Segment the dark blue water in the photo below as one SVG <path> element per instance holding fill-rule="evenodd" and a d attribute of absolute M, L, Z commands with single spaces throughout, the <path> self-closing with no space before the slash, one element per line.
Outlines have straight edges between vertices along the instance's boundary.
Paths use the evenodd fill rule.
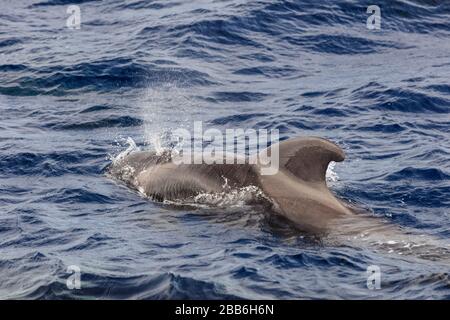
<path fill-rule="evenodd" d="M 267 298 L 282 299 L 315 298 L 421 298 L 450 299 L 449 264 L 374 249 L 359 242 L 349 245 L 311 241 L 282 223 L 271 223 L 259 209 L 247 206 L 204 210 L 175 208 L 148 201 L 106 177 L 103 170 L 113 156 L 126 149 L 128 136 L 143 148 L 151 148 L 150 142 L 174 128 L 190 125 L 196 119 L 214 128 L 278 128 L 283 138 L 310 135 L 326 137 L 344 147 L 348 159 L 334 167 L 332 189 L 343 198 L 349 199 L 399 227 L 413 229 L 426 236 L 448 241 L 450 234 L 450 2 L 433 0 L 376 1 L 381 8 L 381 30 L 366 29 L 367 9 L 374 1 L 113 1 L 19 0 L 0 3 L 0 298 L 192 298 Z M 366 285 L 366 267 L 377 264 L 382 270 L 381 290 L 370 291 Z M 81 30 L 66 28 L 67 5 L 76 3 L 81 7 Z M 81 290 L 69 290 L 66 285 L 68 265 L 81 268 Z"/>

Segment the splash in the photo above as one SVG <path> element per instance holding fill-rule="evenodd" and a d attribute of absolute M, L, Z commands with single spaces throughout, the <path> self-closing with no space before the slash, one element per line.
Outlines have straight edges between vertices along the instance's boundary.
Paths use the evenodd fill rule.
<path fill-rule="evenodd" d="M 332 185 L 338 182 L 339 181 L 339 177 L 337 174 L 334 170 L 336 163 L 337 162 L 331 161 L 328 166 L 326 173 L 326 181 Z"/>
<path fill-rule="evenodd" d="M 108 156 L 114 165 L 115 164 L 123 159 L 131 153 L 137 151 L 141 150 L 140 149 L 136 144 L 134 140 L 130 137 L 128 137 L 125 143 L 128 145 L 126 149 L 122 151 L 118 154 L 116 156 L 109 154 Z"/>
<path fill-rule="evenodd" d="M 177 128 L 184 128 L 189 129 L 194 121 L 199 119 L 194 119 L 194 116 L 200 108 L 190 95 L 186 88 L 182 87 L 182 83 L 173 82 L 171 83 L 165 83 L 157 87 L 148 88 L 144 95 L 141 107 L 142 117 L 144 121 L 143 129 L 144 143 L 154 148 L 156 154 L 161 154 L 174 147 L 174 138 L 172 132 Z"/>

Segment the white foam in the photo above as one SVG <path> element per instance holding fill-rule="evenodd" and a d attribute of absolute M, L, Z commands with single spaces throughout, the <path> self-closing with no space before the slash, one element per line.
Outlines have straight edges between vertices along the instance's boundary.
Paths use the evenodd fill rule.
<path fill-rule="evenodd" d="M 326 181 L 332 184 L 337 182 L 339 181 L 339 177 L 337 173 L 334 170 L 336 163 L 337 162 L 331 161 L 328 166 L 326 173 Z"/>
<path fill-rule="evenodd" d="M 231 188 L 223 192 L 213 193 L 201 193 L 189 199 L 165 201 L 167 203 L 174 204 L 199 206 L 200 207 L 241 207 L 247 204 L 252 201 L 265 198 L 265 196 L 261 189 L 255 186 L 247 186 L 241 188 L 231 189 Z"/>

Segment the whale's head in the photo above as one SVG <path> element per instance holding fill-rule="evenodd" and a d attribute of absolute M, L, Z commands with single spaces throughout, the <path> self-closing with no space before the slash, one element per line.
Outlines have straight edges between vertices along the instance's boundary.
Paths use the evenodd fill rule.
<path fill-rule="evenodd" d="M 170 153 L 166 153 L 159 155 L 153 152 L 148 152 L 136 151 L 114 160 L 112 162 L 106 169 L 106 174 L 116 179 L 131 185 L 135 183 L 135 179 L 142 171 L 151 166 L 161 164 L 170 161 Z"/>

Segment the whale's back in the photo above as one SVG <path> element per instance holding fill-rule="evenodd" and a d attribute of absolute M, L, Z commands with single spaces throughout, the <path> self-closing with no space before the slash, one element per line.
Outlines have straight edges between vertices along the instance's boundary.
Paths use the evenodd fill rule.
<path fill-rule="evenodd" d="M 151 198 L 158 201 L 169 200 L 182 200 L 203 193 L 215 193 L 226 192 L 231 189 L 254 186 L 264 191 L 265 196 L 272 200 L 275 210 L 300 226 L 310 229 L 320 229 L 325 226 L 330 219 L 350 212 L 329 190 L 326 184 L 326 171 L 330 161 L 342 161 L 345 157 L 343 151 L 336 145 L 324 139 L 312 137 L 303 137 L 280 142 L 278 146 L 279 158 L 274 160 L 279 160 L 279 172 L 273 175 L 264 175 L 258 164 L 174 164 L 169 151 L 159 155 L 152 152 L 134 152 L 112 164 L 109 170 L 110 175 Z M 274 149 L 272 145 L 265 151 L 270 155 Z"/>
<path fill-rule="evenodd" d="M 222 192 L 230 189 L 250 186 L 254 186 L 258 187 L 260 182 L 257 171 L 254 165 L 244 164 L 177 164 L 173 163 L 169 152 L 165 153 L 159 155 L 153 152 L 135 152 L 114 163 L 108 169 L 109 175 L 116 179 L 121 181 L 151 198 L 158 201 L 167 200 L 181 200 L 188 197 L 194 196 L 200 193 L 211 193 Z"/>

